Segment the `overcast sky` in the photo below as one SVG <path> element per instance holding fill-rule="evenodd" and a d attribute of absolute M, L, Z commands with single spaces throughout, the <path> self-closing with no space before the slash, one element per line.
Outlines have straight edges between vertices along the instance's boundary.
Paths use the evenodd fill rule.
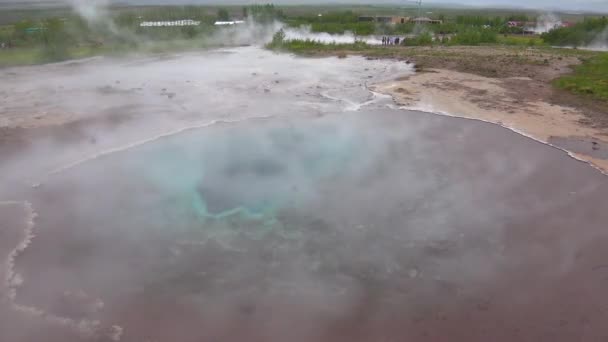
<path fill-rule="evenodd" d="M 580 10 L 589 11 L 608 12 L 608 0 L 423 0 L 423 4 L 444 4 L 465 5 L 487 7 L 518 7 L 542 9 L 556 9 L 576 11 Z M 108 0 L 116 2 L 125 2 L 137 4 L 181 4 L 185 3 L 208 4 L 240 4 L 263 3 L 271 2 L 277 4 L 342 4 L 346 3 L 369 4 L 394 3 L 411 3 L 414 1 L 402 0 L 382 0 L 378 1 L 370 0 L 270 0 Z M 100 1 L 109 1 L 107 0 L 0 0 L 0 3 L 17 3 L 45 1 L 50 2 L 56 2 L 83 1 L 87 2 Z"/>

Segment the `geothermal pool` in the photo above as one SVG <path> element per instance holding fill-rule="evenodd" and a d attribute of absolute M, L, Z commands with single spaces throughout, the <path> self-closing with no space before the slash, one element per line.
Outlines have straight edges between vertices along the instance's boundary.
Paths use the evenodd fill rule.
<path fill-rule="evenodd" d="M 491 124 L 398 109 L 388 97 L 367 91 L 368 84 L 411 73 L 409 65 L 395 61 L 369 61 L 359 58 L 310 60 L 245 48 L 159 59 L 106 60 L 12 70 L 13 87 L 0 86 L 5 93 L 41 103 L 34 109 L 80 115 L 79 124 L 57 123 L 8 132 L 23 139 L 8 139 L 3 148 L 2 179 L 0 256 L 5 257 L 23 240 L 22 232 L 33 228 L 32 242 L 13 256 L 14 266 L 2 268 L 4 301 L 0 303 L 0 340 L 13 341 L 345 341 L 599 341 L 607 335 L 605 286 L 608 275 L 606 195 L 608 182 L 603 174 L 557 150 Z M 32 82 L 42 74 L 47 83 Z"/>

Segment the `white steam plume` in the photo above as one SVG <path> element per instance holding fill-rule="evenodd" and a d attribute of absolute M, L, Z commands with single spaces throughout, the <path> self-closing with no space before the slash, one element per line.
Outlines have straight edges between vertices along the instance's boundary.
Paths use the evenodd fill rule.
<path fill-rule="evenodd" d="M 351 32 L 345 32 L 344 34 L 340 34 L 318 33 L 312 32 L 310 26 L 305 26 L 298 28 L 288 28 L 284 30 L 287 40 L 310 40 L 327 44 L 333 43 L 340 44 L 349 44 L 354 43 L 357 41 L 361 41 L 371 45 L 380 45 L 382 41 L 377 38 L 372 36 L 357 36 Z"/>
<path fill-rule="evenodd" d="M 607 27 L 598 35 L 597 35 L 588 47 L 588 48 L 592 50 L 603 51 L 608 51 L 608 27 Z"/>
<path fill-rule="evenodd" d="M 538 17 L 536 26 L 533 31 L 538 34 L 545 33 L 550 31 L 562 25 L 562 22 L 560 18 L 554 14 L 550 13 L 546 13 Z"/>
<path fill-rule="evenodd" d="M 107 9 L 109 4 L 109 0 L 69 0 L 70 4 L 75 11 L 82 17 L 90 23 L 96 23 L 106 21 L 108 17 Z"/>

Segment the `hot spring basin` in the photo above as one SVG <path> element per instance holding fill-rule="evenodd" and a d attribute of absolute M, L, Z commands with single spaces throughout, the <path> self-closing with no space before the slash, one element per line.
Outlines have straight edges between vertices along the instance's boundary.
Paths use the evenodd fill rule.
<path fill-rule="evenodd" d="M 341 341 L 390 339 L 425 340 L 513 341 L 514 331 L 540 337 L 547 326 L 558 332 L 553 341 L 571 339 L 583 327 L 577 318 L 600 305 L 593 293 L 604 293 L 596 274 L 587 274 L 605 253 L 592 246 L 606 240 L 604 231 L 608 216 L 605 206 L 606 178 L 588 166 L 570 159 L 563 153 L 492 125 L 419 113 L 376 110 L 363 113 L 280 119 L 255 120 L 192 130 L 84 163 L 58 174 L 29 195 L 38 214 L 35 241 L 18 260 L 17 270 L 25 280 L 18 292 L 18 302 L 72 320 L 98 319 L 104 327 L 119 325 L 125 329 L 125 340 L 168 340 Z M 104 302 L 103 309 L 93 310 L 72 296 L 79 291 Z M 553 324 L 561 319 L 574 323 L 568 330 Z M 576 293 L 576 306 L 569 305 L 567 293 Z M 491 335 L 470 328 L 491 327 Z"/>

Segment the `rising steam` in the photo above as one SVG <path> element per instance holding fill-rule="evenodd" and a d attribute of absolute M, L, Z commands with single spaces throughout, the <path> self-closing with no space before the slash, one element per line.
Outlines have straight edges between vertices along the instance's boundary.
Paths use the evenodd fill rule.
<path fill-rule="evenodd" d="M 543 14 L 537 18 L 537 24 L 534 30 L 535 33 L 540 34 L 548 32 L 562 25 L 561 19 L 556 15 L 552 13 Z"/>

